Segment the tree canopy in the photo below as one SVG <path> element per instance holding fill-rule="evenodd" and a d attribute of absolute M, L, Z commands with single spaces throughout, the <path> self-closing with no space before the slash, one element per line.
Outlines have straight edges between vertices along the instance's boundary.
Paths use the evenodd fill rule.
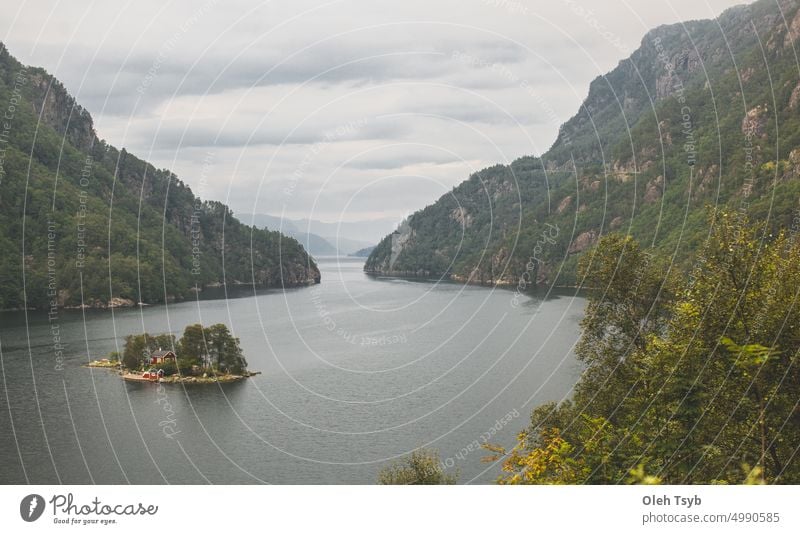
<path fill-rule="evenodd" d="M 495 459 L 504 458 L 502 483 L 737 483 L 754 480 L 783 483 L 800 483 L 800 462 L 797 457 L 800 440 L 800 305 L 800 243 L 792 232 L 771 234 L 764 223 L 752 223 L 739 212 L 723 212 L 710 215 L 711 234 L 688 280 L 677 281 L 663 262 L 646 260 L 636 241 L 612 234 L 603 239 L 581 266 L 592 286 L 577 353 L 587 366 L 570 401 L 541 406 L 533 412 L 530 427 L 520 434 L 517 445 L 509 452 L 494 446 Z"/>
<path fill-rule="evenodd" d="M 247 370 L 247 363 L 240 345 L 239 339 L 233 336 L 225 324 L 220 323 L 205 327 L 199 324 L 187 325 L 180 340 L 176 341 L 174 335 L 168 334 L 151 335 L 147 333 L 127 336 L 123 353 L 122 362 L 125 367 L 132 370 L 141 368 L 151 353 L 157 349 L 171 350 L 175 352 L 178 360 L 176 369 L 188 370 L 196 366 L 208 371 L 241 374 Z"/>
<path fill-rule="evenodd" d="M 455 484 L 458 476 L 445 473 L 438 451 L 430 449 L 418 449 L 407 456 L 391 464 L 380 471 L 378 478 L 378 483 L 384 485 L 440 485 Z"/>

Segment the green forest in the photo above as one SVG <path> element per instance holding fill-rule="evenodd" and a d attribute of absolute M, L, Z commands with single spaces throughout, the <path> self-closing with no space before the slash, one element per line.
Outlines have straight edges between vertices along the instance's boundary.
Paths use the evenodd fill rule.
<path fill-rule="evenodd" d="M 43 70 L 22 65 L 0 43 L 0 104 L 5 115 L 0 142 L 0 309 L 76 306 L 104 307 L 116 300 L 127 305 L 186 299 L 209 286 L 250 284 L 255 287 L 299 286 L 319 282 L 320 276 L 316 264 L 297 241 L 276 232 L 252 228 L 239 222 L 224 203 L 198 199 L 187 185 L 166 169 L 158 169 L 122 149 L 117 149 L 96 137 L 90 114 L 78 105 L 59 82 Z"/>

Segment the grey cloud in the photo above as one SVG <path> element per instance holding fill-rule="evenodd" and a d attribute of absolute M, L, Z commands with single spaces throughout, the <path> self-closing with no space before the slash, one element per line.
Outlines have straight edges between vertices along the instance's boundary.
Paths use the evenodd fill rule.
<path fill-rule="evenodd" d="M 212 50 L 200 58 L 179 50 L 165 50 L 157 47 L 148 51 L 122 52 L 95 55 L 95 49 L 86 45 L 75 44 L 64 58 L 58 74 L 76 88 L 84 77 L 88 80 L 81 89 L 80 96 L 87 109 L 118 115 L 149 111 L 161 102 L 174 96 L 215 94 L 234 89 L 305 83 L 324 85 L 351 83 L 355 85 L 385 83 L 394 80 L 425 80 L 438 79 L 463 71 L 467 66 L 453 57 L 454 53 L 466 54 L 490 63 L 519 64 L 531 54 L 517 44 L 501 39 L 439 39 L 433 43 L 415 40 L 405 42 L 373 40 L 376 35 L 361 35 L 342 42 L 322 43 L 301 51 L 300 44 L 279 49 L 267 46 L 256 47 L 238 58 L 238 50 Z M 58 51 L 51 46 L 51 56 Z"/>
<path fill-rule="evenodd" d="M 334 144 L 353 141 L 401 139 L 410 131 L 409 125 L 399 122 L 375 121 L 345 129 L 345 134 L 337 134 L 340 123 L 329 124 L 325 126 L 314 123 L 307 123 L 293 132 L 284 127 L 272 128 L 266 120 L 265 124 L 254 131 L 246 126 L 230 126 L 223 130 L 216 126 L 201 124 L 195 124 L 187 127 L 180 125 L 170 125 L 162 126 L 156 131 L 153 127 L 136 128 L 134 136 L 130 141 L 138 145 L 151 146 L 159 150 L 173 150 L 181 148 L 242 148 L 269 145 L 278 147 L 288 145 L 312 145 L 318 143 Z"/>
<path fill-rule="evenodd" d="M 306 83 L 321 85 L 348 83 L 355 85 L 386 83 L 395 80 L 431 80 L 465 68 L 451 57 L 453 50 L 472 50 L 495 61 L 510 59 L 520 62 L 523 58 L 518 47 L 511 47 L 501 41 L 480 43 L 452 43 L 448 46 L 425 47 L 411 44 L 404 47 L 376 46 L 366 43 L 347 43 L 334 47 L 313 47 L 286 61 L 292 51 L 263 53 L 255 51 L 234 60 L 232 54 L 215 52 L 195 62 L 197 58 L 166 54 L 160 52 L 135 54 L 123 61 L 124 56 L 102 56 L 90 63 L 85 62 L 91 55 L 89 49 L 68 56 L 59 71 L 74 73 L 85 73 L 90 82 L 81 89 L 80 96 L 87 108 L 111 114 L 130 114 L 135 109 L 142 111 L 150 110 L 164 100 L 176 96 L 217 94 L 234 89 Z M 77 87 L 79 83 L 75 76 L 69 76 Z"/>
<path fill-rule="evenodd" d="M 406 152 L 392 156 L 385 156 L 361 158 L 352 161 L 345 166 L 348 168 L 366 170 L 384 170 L 401 169 L 413 165 L 437 165 L 451 163 L 461 161 L 454 156 L 449 154 L 442 154 L 438 156 L 431 154 L 424 155 Z"/>

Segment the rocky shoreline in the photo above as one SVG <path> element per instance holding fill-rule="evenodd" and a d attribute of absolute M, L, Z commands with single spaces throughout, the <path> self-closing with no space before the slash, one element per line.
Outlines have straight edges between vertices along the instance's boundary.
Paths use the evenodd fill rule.
<path fill-rule="evenodd" d="M 261 374 L 258 370 L 253 372 L 247 372 L 241 375 L 229 375 L 207 376 L 195 377 L 197 376 L 183 376 L 175 375 L 158 378 L 157 379 L 145 378 L 140 373 L 121 372 L 120 375 L 123 380 L 127 382 L 138 383 L 180 384 L 216 384 L 237 382 L 256 375 Z"/>
<path fill-rule="evenodd" d="M 64 310 L 93 310 L 122 309 L 138 307 L 146 307 L 171 303 L 178 303 L 188 301 L 191 297 L 182 297 L 168 296 L 167 301 L 153 303 L 137 302 L 130 298 L 114 297 L 108 301 L 96 299 L 77 305 L 67 305 L 64 298 L 60 298 L 55 307 Z M 312 286 L 321 283 L 321 277 L 316 276 L 296 283 L 286 284 L 279 286 L 256 286 L 256 290 L 283 289 L 294 289 Z M 220 283 L 208 284 L 205 288 L 191 291 L 194 296 L 201 295 L 205 289 L 215 290 L 225 286 Z M 0 309 L 0 312 L 7 311 L 36 311 L 40 308 L 32 307 L 26 308 L 14 308 Z M 232 288 L 243 288 L 248 286 L 252 287 L 252 284 L 246 283 L 234 282 L 229 284 Z"/>
<path fill-rule="evenodd" d="M 445 280 L 451 282 L 477 286 L 509 288 L 517 285 L 519 281 L 506 278 L 496 280 L 490 279 L 478 279 L 474 277 L 468 277 L 457 274 L 447 274 L 424 272 L 419 273 L 403 271 L 393 271 L 389 272 L 364 270 L 364 273 L 370 276 L 381 277 L 387 277 L 411 279 L 426 280 Z"/>
<path fill-rule="evenodd" d="M 96 368 L 101 368 L 114 369 L 120 367 L 120 362 L 115 360 L 106 359 L 105 359 L 91 361 L 83 367 Z"/>
<path fill-rule="evenodd" d="M 145 377 L 143 372 L 132 372 L 126 369 L 120 369 L 120 361 L 105 359 L 91 361 L 83 366 L 89 368 L 97 368 L 115 370 L 120 377 L 126 382 L 139 383 L 185 384 L 210 384 L 229 383 L 236 382 L 261 374 L 261 371 L 247 371 L 239 375 L 231 374 L 226 374 L 210 376 L 206 375 L 200 376 L 188 376 L 174 375 L 155 378 Z"/>

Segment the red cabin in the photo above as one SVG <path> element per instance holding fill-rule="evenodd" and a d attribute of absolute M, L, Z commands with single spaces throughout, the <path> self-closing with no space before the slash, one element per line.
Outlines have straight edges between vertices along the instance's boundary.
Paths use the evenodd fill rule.
<path fill-rule="evenodd" d="M 150 365 L 158 365 L 163 363 L 169 360 L 176 361 L 176 356 L 174 352 L 169 350 L 163 350 L 159 349 L 151 353 L 150 358 Z"/>

